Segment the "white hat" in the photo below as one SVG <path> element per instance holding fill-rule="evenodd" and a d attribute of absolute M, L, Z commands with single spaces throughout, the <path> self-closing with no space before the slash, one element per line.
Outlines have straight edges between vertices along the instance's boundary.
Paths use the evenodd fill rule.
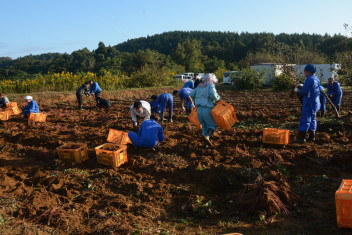
<path fill-rule="evenodd" d="M 31 96 L 27 96 L 23 99 L 28 100 L 32 100 L 34 98 Z"/>

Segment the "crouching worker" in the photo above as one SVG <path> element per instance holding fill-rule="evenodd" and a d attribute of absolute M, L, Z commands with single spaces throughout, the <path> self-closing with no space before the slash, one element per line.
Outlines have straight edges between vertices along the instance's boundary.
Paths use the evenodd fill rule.
<path fill-rule="evenodd" d="M 39 113 L 39 108 L 37 104 L 33 99 L 32 96 L 26 96 L 25 99 L 28 103 L 22 110 L 22 114 L 23 114 L 25 118 L 28 118 L 31 113 Z"/>
<path fill-rule="evenodd" d="M 133 126 L 135 129 L 138 125 L 138 117 L 140 118 L 144 118 L 144 121 L 150 119 L 151 112 L 151 108 L 149 103 L 145 101 L 141 100 L 139 101 L 135 101 L 135 103 L 131 106 L 130 111 L 133 124 Z"/>
<path fill-rule="evenodd" d="M 164 94 L 160 94 L 158 97 L 155 95 L 152 96 L 152 100 L 154 97 L 155 104 L 158 109 L 156 112 L 159 112 L 161 116 L 161 122 L 165 121 L 164 120 L 164 118 L 166 107 L 168 108 L 169 114 L 168 120 L 169 122 L 173 122 L 172 118 L 173 116 L 173 96 L 169 93 L 162 93 Z"/>
<path fill-rule="evenodd" d="M 315 75 L 316 69 L 311 63 L 305 66 L 304 72 L 306 79 L 303 86 L 299 91 L 303 97 L 303 101 L 301 113 L 301 117 L 298 130 L 299 134 L 298 139 L 295 140 L 295 143 L 306 143 L 306 134 L 309 130 L 309 137 L 307 141 L 315 141 L 315 132 L 317 128 L 316 114 L 320 107 L 320 102 L 319 98 L 321 93 L 320 88 L 321 86 L 319 78 Z"/>
<path fill-rule="evenodd" d="M 9 100 L 7 97 L 6 97 L 4 93 L 0 93 L 0 107 L 5 108 L 6 108 L 6 104 L 11 102 Z"/>
<path fill-rule="evenodd" d="M 97 107 L 100 108 L 109 109 L 111 107 L 111 103 L 107 100 L 103 98 L 99 97 L 97 99 L 98 104 L 97 102 Z"/>
<path fill-rule="evenodd" d="M 197 108 L 198 117 L 199 121 L 202 126 L 202 134 L 204 138 L 205 143 L 205 147 L 209 147 L 213 145 L 211 144 L 210 138 L 215 131 L 217 126 L 212 116 L 211 111 L 215 106 L 215 105 L 220 98 L 215 88 L 215 85 L 218 81 L 215 74 L 206 74 L 203 78 L 203 82 L 198 85 L 196 89 L 191 92 L 190 95 L 194 101 Z"/>
<path fill-rule="evenodd" d="M 153 114 L 150 118 L 150 120 L 147 120 L 143 121 L 140 127 L 138 134 L 134 132 L 130 131 L 128 134 L 129 138 L 134 146 L 137 146 L 147 148 L 152 148 L 156 147 L 159 141 L 162 142 L 164 141 L 164 135 L 162 127 L 156 122 L 160 119 L 159 118 L 158 114 Z"/>

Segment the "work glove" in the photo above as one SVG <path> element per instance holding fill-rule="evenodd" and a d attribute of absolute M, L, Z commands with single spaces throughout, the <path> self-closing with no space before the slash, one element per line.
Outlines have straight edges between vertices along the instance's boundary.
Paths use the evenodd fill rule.
<path fill-rule="evenodd" d="M 181 107 L 181 112 L 184 112 L 185 111 L 185 107 Z"/>
<path fill-rule="evenodd" d="M 193 102 L 191 105 L 192 110 L 194 107 L 195 109 L 195 106 Z"/>
<path fill-rule="evenodd" d="M 136 128 L 138 124 L 137 122 L 133 122 L 133 127 Z"/>
<path fill-rule="evenodd" d="M 300 90 L 296 87 L 294 90 L 294 92 L 298 93 L 299 91 Z"/>

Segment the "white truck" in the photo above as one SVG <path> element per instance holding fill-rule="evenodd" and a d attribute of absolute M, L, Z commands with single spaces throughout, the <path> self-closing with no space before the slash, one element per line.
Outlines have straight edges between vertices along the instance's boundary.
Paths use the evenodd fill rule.
<path fill-rule="evenodd" d="M 223 78 L 223 84 L 231 84 L 231 79 L 233 74 L 238 73 L 238 71 L 228 71 L 224 73 Z"/>

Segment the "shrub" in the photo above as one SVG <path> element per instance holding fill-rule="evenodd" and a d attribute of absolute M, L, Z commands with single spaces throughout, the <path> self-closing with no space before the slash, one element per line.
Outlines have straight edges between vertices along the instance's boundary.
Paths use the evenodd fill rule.
<path fill-rule="evenodd" d="M 233 74 L 232 75 L 231 81 L 235 88 L 235 89 L 240 90 L 255 90 L 261 88 L 265 80 L 266 73 L 264 72 L 260 72 L 246 68 L 241 71 L 241 72 Z"/>
<path fill-rule="evenodd" d="M 279 76 L 275 77 L 272 81 L 272 86 L 274 91 L 285 91 L 290 90 L 292 86 L 294 83 L 294 81 L 291 76 L 290 76 L 286 74 L 282 74 Z"/>

